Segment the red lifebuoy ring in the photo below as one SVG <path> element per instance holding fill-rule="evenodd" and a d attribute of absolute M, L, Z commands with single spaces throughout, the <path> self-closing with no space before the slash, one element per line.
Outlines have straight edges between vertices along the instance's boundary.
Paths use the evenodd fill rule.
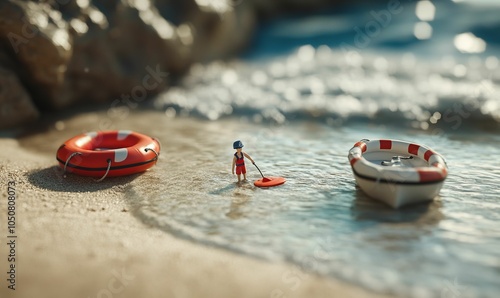
<path fill-rule="evenodd" d="M 68 140 L 61 145 L 57 151 L 56 157 L 60 166 L 68 172 L 86 176 L 99 177 L 103 178 L 107 176 L 111 177 L 128 175 L 145 171 L 155 165 L 160 152 L 160 144 L 158 140 L 139 133 L 126 130 L 114 131 L 90 132 L 76 136 Z"/>

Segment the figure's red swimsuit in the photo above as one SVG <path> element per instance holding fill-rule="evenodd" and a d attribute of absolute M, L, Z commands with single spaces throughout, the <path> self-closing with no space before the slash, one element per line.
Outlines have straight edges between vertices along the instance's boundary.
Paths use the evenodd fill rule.
<path fill-rule="evenodd" d="M 237 153 L 234 154 L 234 155 L 236 158 L 236 174 L 238 175 L 242 174 L 246 174 L 246 169 L 244 161 L 244 156 L 242 152 L 241 155 L 241 159 L 240 156 L 239 158 Z"/>

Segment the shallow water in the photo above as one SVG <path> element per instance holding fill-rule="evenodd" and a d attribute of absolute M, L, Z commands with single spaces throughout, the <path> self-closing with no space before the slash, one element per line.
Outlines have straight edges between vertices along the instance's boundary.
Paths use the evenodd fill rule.
<path fill-rule="evenodd" d="M 136 207 L 136 215 L 148 223 L 189 239 L 272 260 L 284 260 L 295 264 L 308 271 L 340 278 L 378 292 L 390 293 L 407 297 L 456 297 L 451 293 L 460 293 L 464 297 L 494 297 L 500 290 L 499 280 L 500 274 L 500 229 L 498 225 L 500 206 L 497 182 L 500 177 L 500 166 L 491 162 L 491 157 L 500 154 L 497 145 L 500 139 L 498 135 L 485 135 L 478 140 L 474 135 L 459 135 L 452 137 L 440 138 L 412 131 L 389 131 L 381 127 L 353 127 L 337 129 L 319 125 L 301 124 L 271 128 L 230 121 L 222 123 L 201 125 L 192 140 L 196 140 L 193 147 L 183 149 L 188 161 L 165 161 L 150 173 L 165 172 L 165 177 L 158 177 L 158 186 L 156 190 L 144 189 L 139 182 L 131 188 L 129 195 Z M 447 158 L 450 174 L 440 195 L 434 202 L 394 210 L 368 198 L 357 188 L 346 157 L 348 151 L 354 142 L 362 138 L 379 138 L 388 136 L 431 146 Z M 246 149 L 266 175 L 286 176 L 287 182 L 282 186 L 270 189 L 255 188 L 251 182 L 259 178 L 258 171 L 247 164 L 250 181 L 241 185 L 235 184 L 236 177 L 229 175 L 232 153 L 230 136 L 236 133 L 246 144 Z M 284 272 L 283 291 L 300 285 L 301 276 L 292 272 Z M 178 143 L 174 135 L 171 143 Z M 160 139 L 170 139 L 164 135 Z"/>

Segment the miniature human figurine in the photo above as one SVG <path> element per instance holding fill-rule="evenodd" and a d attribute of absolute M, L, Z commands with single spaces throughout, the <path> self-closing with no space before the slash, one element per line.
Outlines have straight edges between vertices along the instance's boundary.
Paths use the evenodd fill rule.
<path fill-rule="evenodd" d="M 236 174 L 238 177 L 238 183 L 241 182 L 241 174 L 243 174 L 244 182 L 246 179 L 246 170 L 244 161 L 244 157 L 247 157 L 254 165 L 254 160 L 246 153 L 242 151 L 243 144 L 240 140 L 233 142 L 233 148 L 236 149 L 236 153 L 234 155 L 232 165 L 232 173 L 234 176 L 235 172 L 235 167 L 236 169 Z"/>

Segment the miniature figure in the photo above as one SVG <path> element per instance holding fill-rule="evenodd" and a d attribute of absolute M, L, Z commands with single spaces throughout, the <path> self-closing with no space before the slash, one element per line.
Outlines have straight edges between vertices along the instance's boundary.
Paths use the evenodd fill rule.
<path fill-rule="evenodd" d="M 241 174 L 243 174 L 244 181 L 246 181 L 246 169 L 244 161 L 244 157 L 246 157 L 253 163 L 251 164 L 255 164 L 254 160 L 246 153 L 242 151 L 243 144 L 240 140 L 233 142 L 233 148 L 236 149 L 236 153 L 234 155 L 232 165 L 232 173 L 234 176 L 235 172 L 235 167 L 236 169 L 236 174 L 238 177 L 238 183 L 241 182 Z"/>

